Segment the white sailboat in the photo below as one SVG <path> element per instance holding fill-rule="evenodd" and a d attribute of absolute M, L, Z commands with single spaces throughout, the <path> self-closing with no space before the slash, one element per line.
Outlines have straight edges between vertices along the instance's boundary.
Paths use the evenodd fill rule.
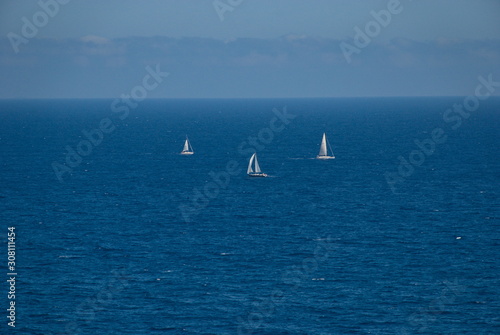
<path fill-rule="evenodd" d="M 192 147 L 187 136 L 186 137 L 186 138 L 183 149 L 180 154 L 183 155 L 190 155 L 194 154 L 193 148 Z"/>
<path fill-rule="evenodd" d="M 255 152 L 251 157 L 249 163 L 247 171 L 248 176 L 253 177 L 267 177 L 267 174 L 266 174 L 262 172 L 258 163 L 257 156 Z"/>
<path fill-rule="evenodd" d="M 326 137 L 326 133 L 323 134 L 323 135 L 319 153 L 316 157 L 316 159 L 334 159 L 335 157 L 332 150 L 330 145 Z M 328 150 L 329 149 L 330 154 L 332 155 L 329 155 Z"/>

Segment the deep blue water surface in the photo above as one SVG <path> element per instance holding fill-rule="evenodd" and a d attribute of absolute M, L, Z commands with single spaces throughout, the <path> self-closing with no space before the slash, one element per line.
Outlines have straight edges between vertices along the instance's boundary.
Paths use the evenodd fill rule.
<path fill-rule="evenodd" d="M 112 100 L 0 101 L 0 205 L 3 249 L 2 276 L 7 274 L 7 227 L 16 226 L 17 240 L 16 331 L 20 334 L 483 334 L 500 334 L 499 265 L 500 98 L 490 98 L 468 117 L 442 119 L 446 110 L 464 98 L 382 98 L 378 99 L 236 100 L 145 100 L 127 115 L 110 107 Z M 256 137 L 260 165 L 270 178 L 247 178 L 245 168 L 254 146 L 248 143 Z M 59 182 L 52 165 L 66 165 L 67 150 L 93 151 L 62 174 Z M 108 117 L 115 130 L 93 140 L 99 145 L 88 147 L 82 131 L 91 131 Z M 315 159 L 323 131 L 328 135 L 336 160 L 321 161 Z M 5 282 L 0 299 L 3 334 L 7 329 L 8 286 Z M 186 134 L 190 139 L 196 154 L 188 157 L 179 155 Z M 291 119 L 283 130 L 273 108 L 283 113 L 284 106 Z M 440 132 L 440 143 L 429 144 L 434 132 Z M 415 140 L 428 144 L 424 154 Z"/>

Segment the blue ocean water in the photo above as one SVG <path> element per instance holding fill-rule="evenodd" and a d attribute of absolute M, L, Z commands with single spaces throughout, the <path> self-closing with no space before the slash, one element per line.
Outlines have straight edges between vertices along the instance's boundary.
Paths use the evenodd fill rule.
<path fill-rule="evenodd" d="M 486 99 L 468 118 L 445 112 L 464 97 L 441 98 L 293 99 L 243 100 L 146 100 L 128 111 L 112 109 L 112 100 L 11 100 L 0 101 L 0 205 L 5 255 L 2 269 L 7 272 L 7 227 L 16 226 L 16 331 L 21 334 L 485 334 L 500 334 L 499 270 L 499 162 L 500 98 Z M 252 151 L 257 150 L 260 164 L 270 178 L 247 178 L 245 168 Z M 315 160 L 323 131 L 328 135 L 336 160 Z M 2 298 L 2 331 L 11 330 L 7 323 L 7 283 Z M 178 155 L 187 134 L 196 153 L 191 156 Z M 81 160 L 66 155 L 73 150 L 82 153 Z M 102 137 L 92 131 L 104 124 Z M 53 166 L 60 170 L 59 180 Z"/>

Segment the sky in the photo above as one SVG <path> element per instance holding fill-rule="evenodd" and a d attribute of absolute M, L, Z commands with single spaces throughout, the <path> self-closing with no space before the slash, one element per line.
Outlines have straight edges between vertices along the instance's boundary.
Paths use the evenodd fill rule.
<path fill-rule="evenodd" d="M 500 81 L 500 0 L 164 0 L 0 0 L 0 98 L 111 98 L 130 93 L 137 86 L 141 84 L 152 68 L 168 74 L 152 89 L 147 91 L 148 97 L 161 98 L 353 97 L 360 96 L 461 96 L 473 94 L 479 77 L 491 75 Z"/>

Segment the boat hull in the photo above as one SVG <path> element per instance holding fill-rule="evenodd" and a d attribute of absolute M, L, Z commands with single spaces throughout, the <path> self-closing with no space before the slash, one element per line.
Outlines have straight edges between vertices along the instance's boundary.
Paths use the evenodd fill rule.
<path fill-rule="evenodd" d="M 249 177 L 267 177 L 268 175 L 264 173 L 251 173 L 253 174 L 248 174 Z"/>
<path fill-rule="evenodd" d="M 184 155 L 192 155 L 195 153 L 193 152 L 182 152 L 179 154 Z"/>
<path fill-rule="evenodd" d="M 316 155 L 316 159 L 325 160 L 331 159 L 335 159 L 335 157 L 333 156 L 322 156 L 318 155 L 317 157 Z"/>

